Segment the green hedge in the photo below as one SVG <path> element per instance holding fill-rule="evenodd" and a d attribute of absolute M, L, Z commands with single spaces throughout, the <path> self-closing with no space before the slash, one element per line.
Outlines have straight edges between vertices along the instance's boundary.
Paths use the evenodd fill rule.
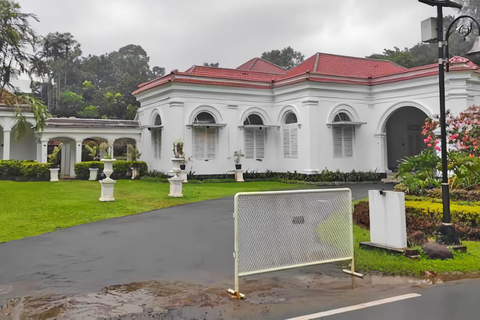
<path fill-rule="evenodd" d="M 0 160 L 0 178 L 6 180 L 50 180 L 50 165 L 46 163 L 40 163 L 30 160 Z"/>
<path fill-rule="evenodd" d="M 88 161 L 84 162 L 76 163 L 74 168 L 76 177 L 76 179 L 87 180 L 90 174 L 89 172 L 89 168 L 98 168 L 97 179 L 99 179 L 103 171 L 104 166 L 103 162 L 99 161 Z M 111 177 L 113 179 L 131 179 L 131 170 L 130 168 L 134 165 L 133 161 L 118 160 L 113 163 L 113 169 L 114 171 Z M 145 174 L 148 170 L 147 164 L 142 161 L 138 161 L 135 163 L 139 171 L 139 177 Z"/>
<path fill-rule="evenodd" d="M 350 172 L 330 171 L 326 169 L 321 172 L 316 174 L 306 174 L 294 172 L 273 172 L 268 170 L 264 172 L 252 171 L 246 170 L 243 174 L 243 178 L 247 181 L 275 180 L 293 182 L 291 181 L 309 182 L 313 183 L 318 182 L 354 182 L 379 181 L 387 176 L 383 173 L 375 172 L 362 172 L 354 170 Z M 197 175 L 191 170 L 187 175 L 189 180 L 199 180 L 224 179 L 233 179 L 233 174 L 202 175 Z"/>

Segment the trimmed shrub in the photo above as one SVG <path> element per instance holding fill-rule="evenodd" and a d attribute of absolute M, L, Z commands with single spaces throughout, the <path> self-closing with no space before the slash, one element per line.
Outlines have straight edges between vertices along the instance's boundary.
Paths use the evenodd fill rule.
<path fill-rule="evenodd" d="M 3 177 L 12 177 L 19 176 L 22 174 L 20 173 L 22 166 L 22 161 L 16 160 L 0 160 L 0 176 Z"/>
<path fill-rule="evenodd" d="M 411 234 L 417 231 L 422 231 L 426 237 L 431 237 L 435 236 L 442 222 L 442 218 L 441 209 L 439 210 L 430 206 L 431 202 L 418 200 L 418 206 L 411 206 L 406 203 L 406 220 L 407 234 Z M 459 238 L 465 240 L 480 241 L 480 212 L 475 211 L 476 207 L 472 207 L 472 211 L 465 211 L 451 210 L 451 218 L 456 227 Z M 369 211 L 368 202 L 359 202 L 354 207 L 353 218 L 355 223 L 362 227 L 369 229 Z"/>
<path fill-rule="evenodd" d="M 113 163 L 113 169 L 114 171 L 111 177 L 113 179 L 129 179 L 131 176 L 131 167 L 135 164 L 139 170 L 139 175 L 140 177 L 146 173 L 147 173 L 148 168 L 146 163 L 142 161 L 138 161 L 134 163 L 133 161 L 118 160 Z M 97 179 L 98 179 L 103 171 L 104 166 L 103 162 L 99 161 L 89 161 L 85 162 L 75 163 L 75 169 L 76 179 L 87 180 L 89 177 L 89 168 L 98 168 Z"/>
<path fill-rule="evenodd" d="M 0 160 L 0 179 L 11 180 L 49 180 L 50 174 L 49 169 L 50 165 L 46 163 L 38 163 L 32 160 Z"/>
<path fill-rule="evenodd" d="M 30 179 L 39 180 L 49 180 L 50 178 L 50 164 L 46 163 L 28 162 L 23 162 L 22 167 L 20 172 L 23 177 L 26 177 Z"/>

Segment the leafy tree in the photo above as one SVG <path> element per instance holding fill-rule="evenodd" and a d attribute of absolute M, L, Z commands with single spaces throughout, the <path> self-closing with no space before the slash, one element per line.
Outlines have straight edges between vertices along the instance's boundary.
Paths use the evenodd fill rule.
<path fill-rule="evenodd" d="M 0 0 L 0 89 L 2 90 L 6 87 L 14 88 L 11 84 L 11 79 L 15 76 L 27 71 L 29 62 L 31 55 L 26 52 L 26 47 L 31 46 L 34 51 L 37 38 L 36 33 L 30 26 L 28 19 L 30 18 L 39 21 L 37 17 L 33 14 L 21 13 L 19 4 L 13 1 L 7 0 Z"/>
<path fill-rule="evenodd" d="M 66 117 L 75 116 L 77 112 L 81 110 L 84 104 L 84 100 L 82 96 L 71 91 L 67 90 L 60 94 L 60 98 L 58 103 L 58 107 L 56 111 L 56 116 L 62 116 Z"/>
<path fill-rule="evenodd" d="M 155 79 L 156 78 L 161 77 L 165 75 L 165 68 L 157 66 L 155 66 L 152 68 L 152 72 Z"/>
<path fill-rule="evenodd" d="M 33 113 L 36 123 L 33 129 L 39 131 L 43 130 L 46 118 L 49 116 L 46 106 L 41 101 L 29 96 L 24 96 L 8 92 L 5 88 L 8 87 L 13 88 L 11 81 L 13 77 L 27 71 L 28 64 L 32 57 L 25 49 L 30 45 L 34 51 L 37 38 L 36 33 L 30 26 L 28 20 L 30 18 L 39 21 L 37 17 L 32 14 L 22 13 L 20 5 L 14 1 L 6 0 L 0 0 L 0 19 L 1 23 L 0 28 L 0 96 L 4 103 L 15 108 L 15 115 L 17 119 L 17 123 L 14 128 L 13 135 L 16 140 L 20 140 L 26 132 L 27 121 L 25 116 L 23 115 L 21 105 L 28 105 Z"/>
<path fill-rule="evenodd" d="M 86 106 L 81 110 L 77 112 L 77 116 L 81 118 L 100 118 L 99 107 L 91 105 L 87 106 Z"/>
<path fill-rule="evenodd" d="M 289 46 L 281 50 L 272 50 L 268 52 L 263 52 L 261 56 L 262 59 L 269 61 L 275 64 L 288 70 L 300 64 L 304 61 L 304 55 L 300 52 L 295 51 L 294 49 Z"/>

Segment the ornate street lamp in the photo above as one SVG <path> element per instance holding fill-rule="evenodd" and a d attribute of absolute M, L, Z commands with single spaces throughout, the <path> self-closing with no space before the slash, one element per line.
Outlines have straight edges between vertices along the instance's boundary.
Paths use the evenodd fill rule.
<path fill-rule="evenodd" d="M 446 244 L 455 245 L 460 244 L 450 217 L 450 207 L 447 160 L 447 141 L 445 111 L 445 64 L 448 72 L 448 39 L 452 32 L 452 26 L 462 19 L 470 19 L 474 21 L 480 32 L 480 25 L 473 17 L 465 15 L 459 17 L 454 20 L 447 29 L 446 38 L 444 38 L 443 13 L 443 7 L 457 8 L 461 9 L 462 5 L 456 3 L 449 0 L 418 0 L 422 3 L 437 7 L 437 18 L 436 22 L 438 49 L 439 58 L 438 63 L 439 82 L 440 114 L 441 140 L 442 181 L 443 223 L 440 229 L 440 233 L 442 237 L 441 241 Z M 466 55 L 476 64 L 480 63 L 480 37 L 477 37 L 473 48 Z M 472 31 L 471 25 L 464 24 L 459 28 L 459 32 L 465 37 Z"/>

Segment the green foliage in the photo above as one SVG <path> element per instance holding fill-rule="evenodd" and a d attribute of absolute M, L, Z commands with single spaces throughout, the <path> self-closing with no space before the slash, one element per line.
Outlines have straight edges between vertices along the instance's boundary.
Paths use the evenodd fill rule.
<path fill-rule="evenodd" d="M 22 160 L 0 160 L 0 179 L 23 180 L 49 180 L 50 174 L 49 169 L 51 165 L 44 163 L 38 163 L 34 161 Z"/>
<path fill-rule="evenodd" d="M 48 163 L 52 166 L 56 166 L 58 167 L 60 163 L 60 152 L 62 145 L 61 143 L 59 146 L 55 146 L 51 154 L 49 155 L 48 156 Z"/>
<path fill-rule="evenodd" d="M 280 50 L 272 50 L 268 52 L 262 52 L 261 58 L 270 62 L 287 70 L 288 70 L 300 64 L 304 61 L 304 55 L 300 52 L 295 51 L 294 49 L 289 46 Z"/>
<path fill-rule="evenodd" d="M 36 180 L 36 179 L 41 180 L 48 180 L 50 176 L 50 165 L 45 163 L 29 162 L 24 162 L 20 171 L 20 172 L 23 177 L 30 178 Z"/>
<path fill-rule="evenodd" d="M 440 184 L 435 177 L 436 168 L 440 163 L 440 159 L 431 148 L 422 151 L 419 155 L 408 157 L 402 160 L 398 168 L 398 172 L 396 176 L 402 180 L 402 189 L 399 187 L 396 188 L 408 194 L 415 194 L 421 190 L 434 188 L 439 186 Z"/>
<path fill-rule="evenodd" d="M 423 197 L 408 197 L 405 203 L 406 215 L 406 221 L 407 233 L 410 234 L 416 231 L 422 231 L 427 237 L 435 237 L 438 229 L 442 222 L 442 217 L 443 207 L 442 202 Z M 470 202 L 466 204 L 451 202 L 451 218 L 457 229 L 459 237 L 464 240 L 480 241 L 480 209 L 477 202 Z M 355 223 L 363 227 L 369 228 L 369 210 L 367 202 L 360 202 L 354 205 L 354 211 L 353 215 Z"/>
<path fill-rule="evenodd" d="M 131 169 L 134 165 L 138 168 L 139 172 L 138 173 L 141 178 L 144 175 L 148 172 L 148 167 L 146 163 L 142 161 L 135 161 L 137 162 L 130 161 L 118 160 L 113 163 L 113 169 L 114 171 L 111 178 L 116 179 L 129 179 L 131 176 Z M 74 167 L 76 179 L 83 180 L 87 180 L 89 177 L 89 168 L 98 168 L 98 176 L 100 176 L 103 171 L 104 166 L 103 162 L 99 161 L 87 161 L 83 162 L 75 163 Z"/>
<path fill-rule="evenodd" d="M 452 151 L 448 155 L 448 169 L 454 171 L 454 176 L 450 180 L 450 184 L 452 189 L 459 188 L 468 188 L 480 184 L 480 157 L 471 157 L 462 152 Z"/>
<path fill-rule="evenodd" d="M 21 12 L 21 8 L 19 4 L 11 0 L 0 0 L 0 78 L 0 92 L 6 87 L 14 88 L 10 81 L 16 76 L 27 71 L 29 62 L 31 55 L 27 50 L 27 46 L 31 46 L 34 49 L 37 39 L 35 31 L 31 28 L 28 20 L 33 19 L 38 22 L 38 18 L 34 15 Z"/>
<path fill-rule="evenodd" d="M 19 176 L 20 174 L 21 169 L 22 165 L 22 161 L 18 160 L 0 160 L 0 177 L 12 177 Z"/>

